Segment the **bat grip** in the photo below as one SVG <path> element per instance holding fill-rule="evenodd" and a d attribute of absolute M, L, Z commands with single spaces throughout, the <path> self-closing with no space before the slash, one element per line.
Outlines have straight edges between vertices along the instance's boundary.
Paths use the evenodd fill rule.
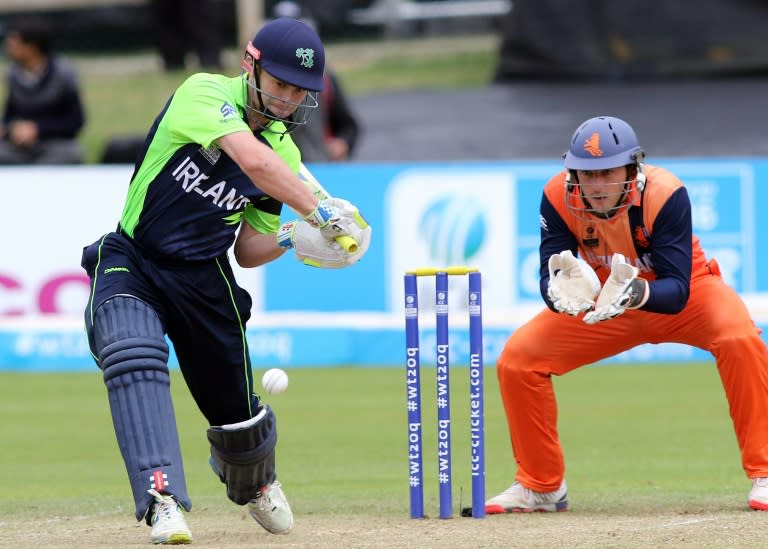
<path fill-rule="evenodd" d="M 359 245 L 353 237 L 346 235 L 343 236 L 339 236 L 335 238 L 336 242 L 348 253 L 353 254 L 358 251 Z"/>

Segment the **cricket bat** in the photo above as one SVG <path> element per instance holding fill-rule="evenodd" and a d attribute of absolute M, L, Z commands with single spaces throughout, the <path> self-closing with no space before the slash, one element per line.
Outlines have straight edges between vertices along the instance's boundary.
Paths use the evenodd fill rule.
<path fill-rule="evenodd" d="M 302 162 L 300 165 L 298 176 L 307 187 L 312 190 L 315 195 L 322 200 L 332 198 L 325 189 Z M 353 237 L 345 235 L 334 238 L 336 241 L 347 253 L 354 254 L 359 249 L 359 245 Z M 363 227 L 365 222 L 363 221 Z"/>

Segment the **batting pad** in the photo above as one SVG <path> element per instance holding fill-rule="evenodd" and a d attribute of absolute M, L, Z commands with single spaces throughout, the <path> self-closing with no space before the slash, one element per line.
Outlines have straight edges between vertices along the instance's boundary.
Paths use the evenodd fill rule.
<path fill-rule="evenodd" d="M 188 512 L 192 506 L 187 492 L 180 447 L 170 389 L 170 379 L 167 365 L 168 349 L 160 322 L 154 311 L 142 301 L 128 296 L 119 296 L 106 301 L 97 309 L 94 319 L 94 338 L 107 391 L 116 436 L 123 458 L 133 493 L 137 520 L 144 518 L 154 498 L 148 493 L 149 488 L 172 495 Z"/>
<path fill-rule="evenodd" d="M 207 434 L 211 447 L 212 466 L 222 482 L 226 484 L 228 498 L 236 504 L 243 505 L 256 497 L 262 487 L 275 481 L 275 448 L 277 440 L 276 419 L 271 407 L 265 405 L 255 417 L 237 424 L 209 427 Z"/>

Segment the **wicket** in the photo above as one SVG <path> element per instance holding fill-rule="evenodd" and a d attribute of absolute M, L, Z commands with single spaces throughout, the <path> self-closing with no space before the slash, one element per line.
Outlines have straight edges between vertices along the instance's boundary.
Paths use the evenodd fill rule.
<path fill-rule="evenodd" d="M 435 276 L 436 344 L 438 474 L 440 519 L 452 518 L 451 428 L 450 411 L 448 294 L 448 276 L 468 276 L 469 293 L 468 298 L 469 326 L 470 430 L 472 493 L 471 517 L 482 519 L 485 515 L 484 413 L 483 390 L 482 293 L 481 275 L 478 269 L 460 266 L 443 268 L 421 268 L 406 272 L 404 276 L 405 296 L 406 369 L 410 503 L 410 518 L 424 518 L 423 489 L 423 478 L 420 362 L 417 278 L 421 276 Z"/>

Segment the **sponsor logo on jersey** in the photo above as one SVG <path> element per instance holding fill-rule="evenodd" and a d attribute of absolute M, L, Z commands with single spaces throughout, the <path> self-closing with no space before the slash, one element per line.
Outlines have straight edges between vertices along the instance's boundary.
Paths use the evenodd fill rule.
<path fill-rule="evenodd" d="M 596 270 L 603 268 L 610 273 L 613 254 L 606 255 L 602 254 L 598 254 L 591 250 L 585 250 L 584 260 L 592 266 Z M 650 258 L 650 253 L 645 253 L 638 257 L 634 257 L 626 256 L 627 261 L 638 269 L 642 273 L 653 273 L 653 265 Z"/>
<path fill-rule="evenodd" d="M 115 267 L 111 267 L 104 269 L 103 274 L 110 274 L 114 272 L 130 272 L 129 268 L 121 266 L 117 266 Z"/>
<path fill-rule="evenodd" d="M 595 230 L 593 226 L 589 226 L 585 228 L 586 236 L 582 240 L 583 245 L 588 248 L 595 247 L 599 246 L 599 238 L 594 234 Z"/>
<path fill-rule="evenodd" d="M 236 108 L 232 106 L 229 102 L 224 102 L 221 107 L 220 111 L 225 118 L 228 117 L 238 114 Z"/>
<path fill-rule="evenodd" d="M 216 146 L 212 145 L 207 148 L 200 147 L 199 151 L 202 156 L 212 165 L 213 165 L 220 159 L 221 153 L 219 149 Z"/>

